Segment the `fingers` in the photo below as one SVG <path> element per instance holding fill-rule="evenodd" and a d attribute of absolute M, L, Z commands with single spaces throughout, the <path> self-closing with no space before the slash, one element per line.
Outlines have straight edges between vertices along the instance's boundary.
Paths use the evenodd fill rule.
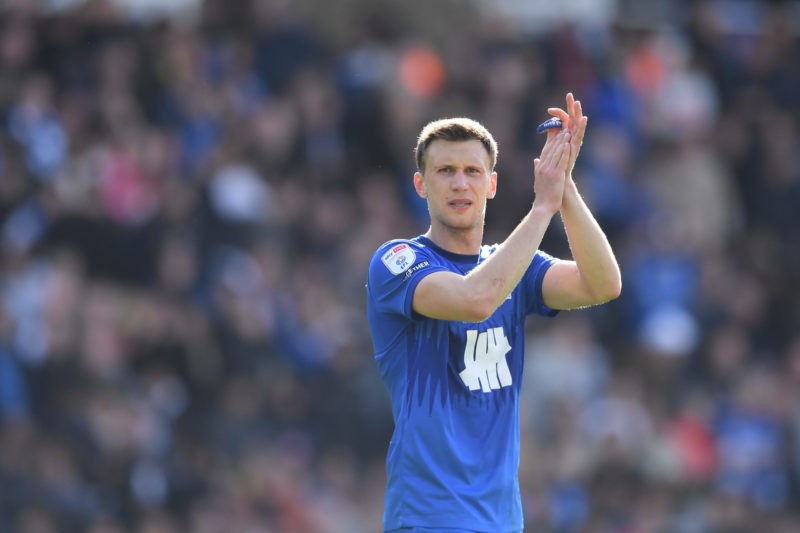
<path fill-rule="evenodd" d="M 573 93 L 568 93 L 566 98 L 570 116 L 571 130 L 573 134 L 571 142 L 570 159 L 567 168 L 567 173 L 571 175 L 573 169 L 581 147 L 585 133 L 588 117 L 584 116 L 581 102 L 574 99 Z"/>
<path fill-rule="evenodd" d="M 546 143 L 540 156 L 540 160 L 548 166 L 556 156 L 563 148 L 563 136 L 561 131 L 552 137 L 552 142 Z"/>
<path fill-rule="evenodd" d="M 566 107 L 569 113 L 571 118 L 574 118 L 575 114 L 575 104 L 576 102 L 572 93 L 570 91 L 566 96 Z"/>
<path fill-rule="evenodd" d="M 564 129 L 546 143 L 540 156 L 540 165 L 543 165 L 547 168 L 558 166 L 561 159 L 564 153 L 570 154 L 570 141 L 572 137 L 570 132 Z"/>
<path fill-rule="evenodd" d="M 534 203 L 554 213 L 559 210 L 563 199 L 563 194 L 566 177 L 566 171 L 570 158 L 572 133 L 568 130 L 563 128 L 559 133 L 549 138 L 539 157 L 534 159 L 534 190 L 536 197 Z"/>
<path fill-rule="evenodd" d="M 584 116 L 581 107 L 580 101 L 575 101 L 575 115 L 573 121 L 575 128 L 572 140 L 573 164 L 577 156 L 583 141 L 588 121 L 588 117 Z"/>
<path fill-rule="evenodd" d="M 549 128 L 546 133 L 547 139 L 545 140 L 549 141 L 559 134 L 562 130 L 558 128 Z M 563 124 L 562 127 L 563 129 Z"/>
<path fill-rule="evenodd" d="M 575 134 L 572 139 L 573 146 L 578 146 L 578 147 L 582 145 L 588 121 L 588 117 L 582 116 L 579 121 Z"/>
<path fill-rule="evenodd" d="M 539 158 L 534 161 L 535 169 L 544 164 L 543 172 L 553 168 L 564 169 L 567 174 L 571 175 L 575 162 L 580 151 L 589 117 L 584 116 L 581 102 L 575 99 L 573 93 L 569 92 L 566 96 L 566 110 L 556 107 L 547 108 L 548 114 L 561 120 L 563 128 L 548 130 L 546 143 Z"/>
<path fill-rule="evenodd" d="M 554 128 L 547 130 L 547 137 L 541 153 L 540 158 L 544 160 L 549 158 L 549 155 L 553 150 L 556 143 L 556 138 L 565 130 L 561 129 Z"/>
<path fill-rule="evenodd" d="M 571 135 L 568 130 L 562 130 L 552 151 L 548 155 L 547 163 L 552 167 L 558 168 L 562 168 L 562 160 L 565 156 L 569 159 L 571 144 L 570 146 Z"/>
<path fill-rule="evenodd" d="M 564 149 L 560 151 L 559 158 L 556 163 L 558 169 L 562 172 L 566 172 L 568 167 L 571 163 L 572 157 L 572 153 L 570 139 L 568 136 L 567 140 L 564 144 Z"/>
<path fill-rule="evenodd" d="M 575 99 L 573 93 L 569 92 L 566 96 L 566 110 L 555 107 L 548 108 L 547 113 L 562 120 L 562 129 L 570 129 L 574 134 L 580 126 L 580 122 L 583 115 L 580 101 Z"/>
<path fill-rule="evenodd" d="M 570 115 L 571 123 L 574 127 L 574 131 L 576 131 L 580 128 L 582 119 L 584 118 L 581 102 L 578 100 L 574 100 L 570 111 Z"/>
<path fill-rule="evenodd" d="M 568 129 L 570 122 L 570 115 L 565 111 L 559 108 L 552 107 L 554 108 L 548 108 L 547 111 L 549 115 L 559 118 L 562 122 L 562 129 Z"/>
<path fill-rule="evenodd" d="M 588 119 L 589 118 L 583 115 L 581 102 L 576 100 L 573 105 L 572 114 L 572 123 L 574 127 L 573 131 L 574 135 L 573 140 L 573 144 L 579 146 L 582 144 Z"/>

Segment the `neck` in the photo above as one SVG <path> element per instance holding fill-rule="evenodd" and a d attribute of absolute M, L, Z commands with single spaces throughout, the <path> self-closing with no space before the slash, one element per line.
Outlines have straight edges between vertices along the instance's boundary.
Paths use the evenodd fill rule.
<path fill-rule="evenodd" d="M 483 236 L 483 226 L 471 229 L 457 229 L 445 227 L 440 225 L 432 224 L 428 230 L 424 235 L 441 248 L 450 252 L 465 255 L 475 255 L 479 254 Z"/>

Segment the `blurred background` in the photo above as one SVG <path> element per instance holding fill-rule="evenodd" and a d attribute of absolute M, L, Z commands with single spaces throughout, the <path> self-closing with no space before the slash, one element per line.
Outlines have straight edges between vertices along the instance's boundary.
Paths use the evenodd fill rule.
<path fill-rule="evenodd" d="M 500 143 L 498 198 L 489 203 L 486 242 L 501 242 L 532 202 L 532 160 L 544 144 L 534 127 L 572 90 L 591 119 L 575 178 L 617 252 L 625 281 L 622 298 L 602 307 L 531 320 L 523 397 L 521 482 L 528 530 L 551 533 L 594 532 L 719 533 L 800 531 L 800 22 L 800 3 L 763 1 L 505 0 L 317 0 L 4 0 L 0 6 L 0 532 L 170 533 L 175 532 L 361 533 L 379 531 L 385 478 L 384 457 L 392 427 L 388 395 L 375 368 L 364 309 L 366 268 L 373 250 L 390 238 L 415 236 L 428 228 L 425 204 L 412 192 L 413 148 L 419 128 L 436 117 L 466 115 L 484 122 Z M 555 221 L 541 248 L 564 258 L 570 253 L 559 221 Z"/>

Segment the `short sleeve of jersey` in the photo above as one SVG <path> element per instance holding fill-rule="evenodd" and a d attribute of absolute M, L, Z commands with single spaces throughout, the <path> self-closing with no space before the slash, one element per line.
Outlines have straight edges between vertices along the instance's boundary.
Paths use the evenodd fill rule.
<path fill-rule="evenodd" d="M 381 246 L 373 256 L 369 266 L 368 279 L 368 291 L 377 312 L 398 314 L 410 319 L 415 318 L 412 308 L 413 295 L 416 287 L 423 278 L 433 272 L 447 270 L 438 260 L 436 254 L 424 246 L 413 241 L 401 240 L 393 240 Z"/>
<path fill-rule="evenodd" d="M 543 298 L 542 285 L 545 274 L 550 267 L 557 262 L 556 258 L 542 251 L 537 251 L 523 279 L 526 302 L 526 314 L 537 314 L 545 316 L 555 316 L 559 311 L 550 308 L 544 304 Z"/>

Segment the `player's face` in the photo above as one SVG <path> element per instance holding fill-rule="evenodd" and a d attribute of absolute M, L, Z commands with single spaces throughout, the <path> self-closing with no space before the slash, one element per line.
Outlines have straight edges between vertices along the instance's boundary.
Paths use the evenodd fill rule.
<path fill-rule="evenodd" d="M 414 177 L 415 186 L 419 195 L 427 199 L 432 224 L 440 224 L 450 229 L 465 230 L 484 226 L 486 200 L 495 197 L 497 174 L 491 171 L 489 154 L 481 142 L 477 140 L 455 141 L 434 140 L 427 148 L 424 174 L 417 173 Z"/>

